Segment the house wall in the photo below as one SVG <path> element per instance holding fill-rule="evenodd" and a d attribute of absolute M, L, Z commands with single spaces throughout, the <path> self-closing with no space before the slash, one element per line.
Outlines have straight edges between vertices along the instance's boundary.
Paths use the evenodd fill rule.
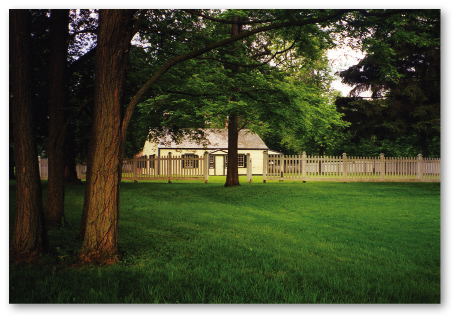
<path fill-rule="evenodd" d="M 145 155 L 150 156 L 148 155 L 163 156 L 167 156 L 170 152 L 173 157 L 176 156 L 181 156 L 184 154 L 194 154 L 199 156 L 203 156 L 206 150 L 202 149 L 171 149 L 161 148 L 159 149 L 156 144 L 152 142 L 146 141 L 142 154 L 143 156 Z"/>
<path fill-rule="evenodd" d="M 262 175 L 263 171 L 263 150 L 241 149 L 239 149 L 238 152 L 239 155 L 245 155 L 249 154 L 252 161 L 252 175 Z M 210 155 L 221 156 L 227 156 L 227 150 L 219 150 L 214 152 L 209 151 Z M 241 175 L 247 175 L 247 168 L 239 167 L 237 172 Z M 215 175 L 215 168 L 209 170 L 209 175 Z M 225 169 L 225 176 L 226 174 L 226 167 Z"/>
<path fill-rule="evenodd" d="M 174 149 L 158 148 L 156 144 L 148 141 L 146 141 L 142 154 L 147 156 L 151 155 L 160 156 L 168 156 L 169 152 L 173 157 L 178 156 L 180 157 L 185 154 L 194 154 L 199 156 L 203 156 L 206 151 L 210 153 L 209 154 L 217 156 L 227 156 L 227 150 L 225 149 L 213 150 L 215 149 Z M 237 154 L 245 154 L 249 153 L 252 160 L 252 175 L 263 175 L 263 149 L 239 149 Z M 238 171 L 240 175 L 247 175 L 247 168 L 240 167 Z M 210 167 L 209 171 L 209 175 L 215 175 L 215 169 Z M 226 174 L 226 167 L 225 169 L 225 176 Z"/>

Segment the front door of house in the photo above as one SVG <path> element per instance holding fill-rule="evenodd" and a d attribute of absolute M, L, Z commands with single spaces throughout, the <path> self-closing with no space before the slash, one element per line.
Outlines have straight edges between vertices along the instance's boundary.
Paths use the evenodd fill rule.
<path fill-rule="evenodd" d="M 225 156 L 223 155 L 214 155 L 215 173 L 215 175 L 225 175 Z"/>

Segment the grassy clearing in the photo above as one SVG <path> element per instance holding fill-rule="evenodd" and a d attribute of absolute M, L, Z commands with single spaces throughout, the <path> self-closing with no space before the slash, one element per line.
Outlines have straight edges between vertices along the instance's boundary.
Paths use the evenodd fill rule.
<path fill-rule="evenodd" d="M 389 183 L 269 182 L 263 185 L 261 178 L 254 178 L 254 182 L 233 188 L 223 188 L 224 180 L 211 177 L 210 183 L 196 182 L 123 182 L 121 193 L 120 245 L 123 253 L 123 262 L 106 268 L 94 266 L 76 269 L 71 267 L 81 243 L 75 240 L 78 232 L 84 192 L 83 186 L 69 186 L 66 190 L 66 207 L 68 227 L 50 231 L 50 239 L 54 250 L 39 267 L 10 265 L 10 303 L 440 303 L 440 183 Z M 10 187 L 10 225 L 14 219 L 14 182 Z"/>

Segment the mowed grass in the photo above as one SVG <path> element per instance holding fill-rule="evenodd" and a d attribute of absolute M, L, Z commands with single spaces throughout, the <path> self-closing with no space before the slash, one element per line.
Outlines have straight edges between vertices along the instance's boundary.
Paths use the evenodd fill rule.
<path fill-rule="evenodd" d="M 69 224 L 66 228 L 49 231 L 53 252 L 45 258 L 43 265 L 35 266 L 10 265 L 10 303 L 440 303 L 440 183 L 385 183 L 269 182 L 264 185 L 258 176 L 251 184 L 242 183 L 242 187 L 224 188 L 224 179 L 211 177 L 209 183 L 178 181 L 169 184 L 165 182 L 123 182 L 121 187 L 120 218 L 120 245 L 123 256 L 122 262 L 111 266 L 72 267 L 82 242 L 75 240 L 78 233 L 85 186 L 69 186 L 66 190 L 66 213 Z M 10 183 L 10 226 L 14 219 L 14 183 Z"/>

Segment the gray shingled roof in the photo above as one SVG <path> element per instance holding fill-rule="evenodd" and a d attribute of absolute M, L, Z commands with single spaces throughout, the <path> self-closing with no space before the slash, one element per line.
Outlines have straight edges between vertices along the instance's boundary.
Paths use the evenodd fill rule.
<path fill-rule="evenodd" d="M 204 129 L 206 140 L 198 141 L 193 140 L 187 136 L 180 143 L 172 142 L 170 137 L 166 137 L 160 141 L 158 146 L 161 148 L 187 148 L 185 149 L 193 148 L 197 149 L 201 148 L 212 149 L 228 149 L 228 129 Z M 260 149 L 267 150 L 268 148 L 258 135 L 248 130 L 241 130 L 239 134 L 238 143 L 238 149 Z"/>

